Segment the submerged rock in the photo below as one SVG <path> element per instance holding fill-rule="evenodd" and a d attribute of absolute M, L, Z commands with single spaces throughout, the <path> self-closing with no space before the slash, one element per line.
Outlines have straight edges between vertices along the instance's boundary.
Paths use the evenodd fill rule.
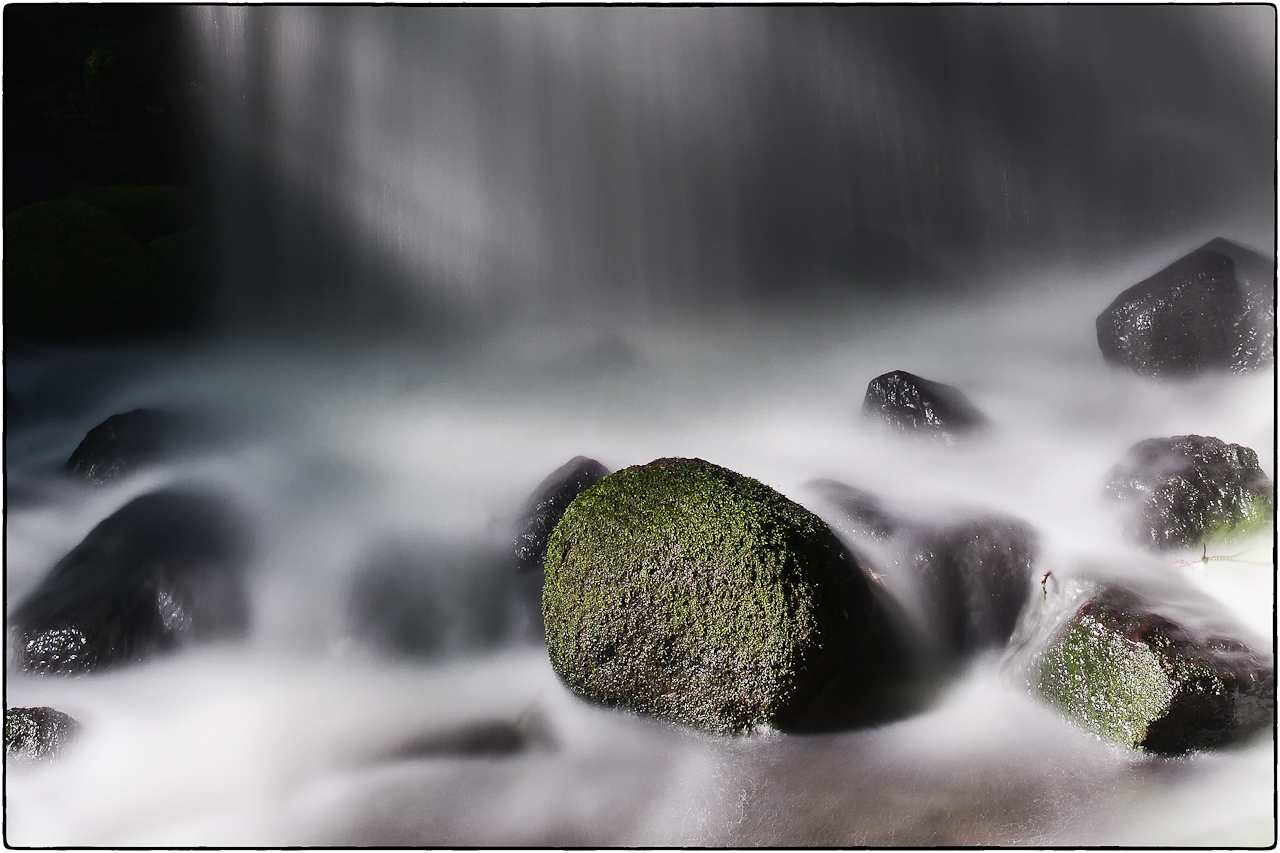
<path fill-rule="evenodd" d="M 1274 303 L 1272 263 L 1255 252 L 1218 238 L 1120 294 L 1096 320 L 1098 345 L 1106 361 L 1148 376 L 1187 376 L 1211 369 L 1251 370 L 1274 362 Z"/>
<path fill-rule="evenodd" d="M 912 536 L 909 548 L 929 612 L 948 653 L 965 656 L 985 649 L 1002 647 L 1012 635 L 1019 616 L 1033 588 L 1034 565 L 1038 550 L 1036 532 L 1026 523 L 1010 516 L 987 515 L 944 526 L 925 526 Z"/>
<path fill-rule="evenodd" d="M 548 540 L 553 530 L 569 505 L 579 494 L 609 474 L 609 470 L 596 460 L 583 456 L 576 456 L 549 474 L 535 489 L 527 502 L 527 507 L 515 543 L 515 554 L 520 571 L 541 573 Z"/>
<path fill-rule="evenodd" d="M 954 661 L 984 650 L 1003 646 L 1012 634 L 1022 610 L 1035 587 L 1035 564 L 1039 550 L 1037 532 L 1023 520 L 999 513 L 968 511 L 957 520 L 943 523 L 895 514 L 884 508 L 880 500 L 868 492 L 831 480 L 818 480 L 809 484 L 828 508 L 826 516 L 834 528 L 852 540 L 862 561 L 875 569 L 872 575 L 890 594 L 900 599 L 919 624 L 916 634 L 934 639 L 934 654 Z"/>
<path fill-rule="evenodd" d="M 1259 466 L 1257 454 L 1251 449 L 1207 436 L 1188 435 L 1144 440 L 1131 447 L 1123 461 L 1107 473 L 1106 494 L 1129 510 L 1128 531 L 1135 540 L 1155 549 L 1183 548 L 1213 539 L 1229 539 L 1247 533 L 1271 521 L 1274 512 L 1272 483 Z"/>
<path fill-rule="evenodd" d="M 69 473 L 94 485 L 100 485 L 128 474 L 162 457 L 171 444 L 176 426 L 176 418 L 166 413 L 148 409 L 139 409 L 111 416 L 88 432 L 69 458 L 64 467 Z"/>
<path fill-rule="evenodd" d="M 56 757 L 76 735 L 80 727 L 78 722 L 68 715 L 49 707 L 33 707 L 29 708 L 8 708 L 5 712 L 5 742 L 6 756 L 33 761 Z"/>
<path fill-rule="evenodd" d="M 737 732 L 762 724 L 788 725 L 843 664 L 869 654 L 883 638 L 874 596 L 853 559 L 821 520 L 760 482 L 701 460 L 669 458 L 615 472 L 577 497 L 554 530 L 547 550 L 544 610 L 547 644 L 553 669 L 572 690 L 588 698 L 719 732 Z"/>
<path fill-rule="evenodd" d="M 1270 724 L 1275 709 L 1274 668 L 1269 659 L 1238 641 L 1214 635 L 1198 636 L 1182 625 L 1149 609 L 1133 592 L 1108 585 L 1093 593 L 1054 634 L 1033 673 L 1033 688 L 1042 698 L 1084 727 L 1119 744 L 1160 754 L 1176 754 L 1219 746 Z"/>
<path fill-rule="evenodd" d="M 453 545 L 417 546 L 394 542 L 379 549 L 355 576 L 348 613 L 349 625 L 358 640 L 391 657 L 430 658 L 445 654 L 492 647 L 506 638 L 510 624 L 509 558 L 499 549 Z"/>
<path fill-rule="evenodd" d="M 961 391 L 951 386 L 927 380 L 905 371 L 894 371 L 874 378 L 868 385 L 862 409 L 864 416 L 880 420 L 901 431 L 928 434 L 950 444 L 960 437 L 984 426 L 988 421 Z"/>
<path fill-rule="evenodd" d="M 135 499 L 95 527 L 80 544 L 58 562 L 31 595 L 14 610 L 9 623 L 17 630 L 19 666 L 35 672 L 74 672 L 137 661 L 196 640 L 240 633 L 248 626 L 248 615 L 243 573 L 246 561 L 246 542 L 239 518 L 224 501 L 207 494 L 165 489 Z"/>

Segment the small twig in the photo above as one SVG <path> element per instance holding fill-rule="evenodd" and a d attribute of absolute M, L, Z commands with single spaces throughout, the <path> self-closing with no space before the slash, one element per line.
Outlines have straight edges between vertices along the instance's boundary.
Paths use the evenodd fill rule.
<path fill-rule="evenodd" d="M 1212 561 L 1237 562 L 1243 564 L 1271 566 L 1270 560 L 1265 562 L 1239 559 L 1247 551 L 1243 551 L 1233 555 L 1207 555 L 1207 543 L 1202 543 L 1202 554 L 1201 558 L 1190 560 L 1173 561 L 1166 563 L 1166 565 L 1189 566 L 1200 564 L 1206 564 Z"/>

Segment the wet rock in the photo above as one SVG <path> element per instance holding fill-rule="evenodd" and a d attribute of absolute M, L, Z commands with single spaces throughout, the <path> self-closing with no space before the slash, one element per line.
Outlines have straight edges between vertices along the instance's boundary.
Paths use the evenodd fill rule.
<path fill-rule="evenodd" d="M 74 476 L 95 485 L 100 485 L 121 477 L 162 458 L 171 445 L 177 428 L 177 418 L 166 413 L 149 409 L 139 409 L 113 415 L 89 431 L 63 467 Z"/>
<path fill-rule="evenodd" d="M 1002 647 L 1012 635 L 1020 613 L 1034 586 L 1034 566 L 1038 550 L 1036 533 L 1027 523 L 1009 516 L 987 515 L 944 526 L 924 526 L 913 535 L 908 546 L 931 618 L 949 654 L 966 656 L 985 649 Z"/>
<path fill-rule="evenodd" d="M 884 540 L 896 535 L 901 525 L 901 521 L 891 516 L 883 507 L 879 499 L 871 493 L 834 480 L 822 479 L 810 482 L 809 487 L 821 495 L 823 499 L 839 511 L 843 530 L 856 536 L 879 540 Z"/>
<path fill-rule="evenodd" d="M 1255 451 L 1237 444 L 1228 444 L 1214 437 L 1187 435 L 1143 440 L 1130 448 L 1123 461 L 1108 472 L 1105 492 L 1128 512 L 1127 531 L 1136 541 L 1156 549 L 1183 548 L 1216 539 L 1230 539 L 1244 535 L 1270 522 L 1274 513 L 1272 481 L 1260 469 Z"/>
<path fill-rule="evenodd" d="M 576 456 L 549 474 L 534 490 L 529 500 L 515 545 L 516 558 L 521 571 L 541 573 L 548 540 L 552 531 L 574 498 L 609 474 L 609 470 L 596 460 L 583 456 Z"/>
<path fill-rule="evenodd" d="M 1144 376 L 1189 376 L 1211 369 L 1251 370 L 1274 362 L 1274 300 L 1271 263 L 1256 253 L 1225 240 L 1216 239 L 1120 294 L 1096 320 L 1098 345 L 1107 363 L 1126 367 Z"/>
<path fill-rule="evenodd" d="M 1220 746 L 1270 724 L 1275 712 L 1274 667 L 1271 660 L 1238 641 L 1214 634 L 1200 635 L 1166 616 L 1152 611 L 1134 592 L 1108 585 L 1093 593 L 1054 634 L 1033 673 L 1033 688 L 1042 698 L 1084 727 L 1118 744 L 1160 754 L 1177 754 Z"/>
<path fill-rule="evenodd" d="M 56 757 L 76 735 L 80 727 L 78 722 L 68 715 L 48 707 L 32 707 L 28 708 L 10 708 L 5 710 L 5 739 L 6 757 L 13 757 L 33 761 Z"/>
<path fill-rule="evenodd" d="M 864 416 L 881 421 L 900 431 L 930 435 L 948 444 L 954 443 L 957 438 L 981 428 L 987 423 L 986 419 L 960 391 L 954 387 L 924 379 L 904 371 L 894 371 L 877 377 L 869 382 L 862 409 Z"/>
<path fill-rule="evenodd" d="M 545 721 L 538 716 L 527 719 L 507 720 L 482 720 L 447 730 L 429 733 L 414 739 L 396 749 L 387 757 L 391 760 L 410 760 L 426 758 L 501 758 L 537 750 L 549 750 L 555 748 L 555 740 Z"/>
<path fill-rule="evenodd" d="M 57 563 L 32 594 L 15 609 L 9 622 L 18 632 L 18 663 L 24 669 L 39 672 L 75 672 L 134 662 L 194 641 L 240 633 L 247 629 L 248 615 L 243 575 L 247 557 L 246 536 L 239 518 L 223 500 L 207 494 L 165 489 L 135 499 L 95 527 L 78 546 Z"/>
<path fill-rule="evenodd" d="M 1003 646 L 1012 634 L 1020 614 L 1035 586 L 1038 537 L 1031 525 L 1010 515 L 970 511 L 949 523 L 897 515 L 884 508 L 880 500 L 868 492 L 829 479 L 808 484 L 826 506 L 825 515 L 835 530 L 851 539 L 861 561 L 872 569 L 871 577 L 903 603 L 918 622 L 918 634 L 934 639 L 934 653 L 954 661 L 984 650 Z"/>
<path fill-rule="evenodd" d="M 509 583 L 509 558 L 498 549 L 457 545 L 419 545 L 395 541 L 381 547 L 355 576 L 348 613 L 349 626 L 359 640 L 384 654 L 404 658 L 430 658 L 448 654 L 493 647 L 506 638 L 512 620 Z"/>
<path fill-rule="evenodd" d="M 759 482 L 698 459 L 661 459 L 614 473 L 576 497 L 553 532 L 547 549 L 544 612 L 549 659 L 561 680 L 583 697 L 719 732 L 736 732 L 762 724 L 789 725 L 844 662 L 868 655 L 885 639 L 870 586 L 849 554 L 820 519 Z"/>
<path fill-rule="evenodd" d="M 543 638 L 542 620 L 543 564 L 548 539 L 569 505 L 579 494 L 609 474 L 609 470 L 596 460 L 583 456 L 576 456 L 547 476 L 533 492 L 528 501 L 515 543 L 516 571 L 516 594 L 524 615 L 525 629 L 521 632 L 535 641 Z"/>

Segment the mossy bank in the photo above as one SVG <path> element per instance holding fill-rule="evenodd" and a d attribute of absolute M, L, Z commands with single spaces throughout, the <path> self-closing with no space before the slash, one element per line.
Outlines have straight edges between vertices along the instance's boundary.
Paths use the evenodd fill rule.
<path fill-rule="evenodd" d="M 576 497 L 551 535 L 546 556 L 543 605 L 548 649 L 554 670 L 570 688 L 590 699 L 720 732 L 737 732 L 762 724 L 786 724 L 822 687 L 873 610 L 872 596 L 852 558 L 819 518 L 762 483 L 699 459 L 661 459 L 614 473 Z"/>

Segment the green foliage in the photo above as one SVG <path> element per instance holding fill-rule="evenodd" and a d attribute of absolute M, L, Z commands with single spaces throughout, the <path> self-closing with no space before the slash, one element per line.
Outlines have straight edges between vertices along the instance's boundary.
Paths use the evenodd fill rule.
<path fill-rule="evenodd" d="M 545 560 L 544 619 L 551 663 L 565 684 L 588 698 L 722 732 L 733 732 L 784 719 L 816 691 L 835 663 L 847 634 L 852 599 L 848 593 L 856 568 L 821 519 L 757 481 L 697 459 L 663 459 L 612 474 L 576 497 L 551 535 Z"/>

